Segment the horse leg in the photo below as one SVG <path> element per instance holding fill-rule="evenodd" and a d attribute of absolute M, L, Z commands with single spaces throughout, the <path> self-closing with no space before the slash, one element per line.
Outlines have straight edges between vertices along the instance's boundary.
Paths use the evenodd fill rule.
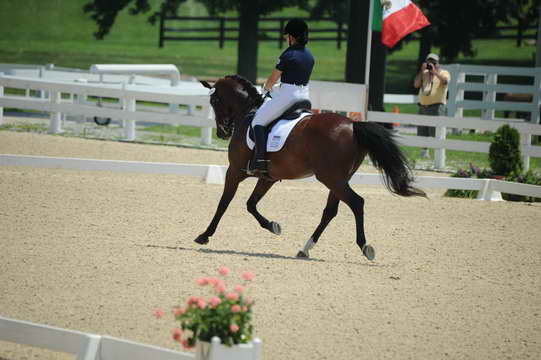
<path fill-rule="evenodd" d="M 260 178 L 257 183 L 250 197 L 247 202 L 247 208 L 248 212 L 252 214 L 256 219 L 262 227 L 277 235 L 281 235 L 281 227 L 278 223 L 268 220 L 258 212 L 257 207 L 258 202 L 263 198 L 268 191 L 274 184 L 277 181 L 268 180 Z"/>
<path fill-rule="evenodd" d="M 309 251 L 314 247 L 317 242 L 319 238 L 330 222 L 337 214 L 339 204 L 339 200 L 331 191 L 328 196 L 327 203 L 322 215 L 320 223 L 313 234 L 307 242 L 302 250 L 299 251 L 297 255 L 298 258 L 309 258 Z"/>
<path fill-rule="evenodd" d="M 195 242 L 203 245 L 208 243 L 210 238 L 215 232 L 217 227 L 220 220 L 234 196 L 238 188 L 239 183 L 247 177 L 240 171 L 235 171 L 228 168 L 226 175 L 224 188 L 223 193 L 219 202 L 217 209 L 213 218 L 207 229 L 195 239 Z"/>
<path fill-rule="evenodd" d="M 346 203 L 350 208 L 354 214 L 356 223 L 356 242 L 359 247 L 367 258 L 372 261 L 375 257 L 375 252 L 372 246 L 366 244 L 366 239 L 364 231 L 364 199 L 355 192 L 350 186 L 346 180 L 341 181 L 331 182 L 332 183 L 322 181 L 334 194 L 338 199 Z"/>

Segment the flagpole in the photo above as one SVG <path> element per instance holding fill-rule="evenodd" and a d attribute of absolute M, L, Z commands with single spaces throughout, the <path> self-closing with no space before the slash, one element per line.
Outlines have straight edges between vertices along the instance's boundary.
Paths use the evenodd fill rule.
<path fill-rule="evenodd" d="M 373 13 L 374 7 L 374 2 L 380 0 L 370 0 L 369 12 L 368 14 L 369 18 L 368 25 L 368 30 L 367 43 L 365 67 L 365 85 L 367 89 L 367 96 L 368 94 L 369 78 L 370 74 L 371 54 L 372 33 Z"/>

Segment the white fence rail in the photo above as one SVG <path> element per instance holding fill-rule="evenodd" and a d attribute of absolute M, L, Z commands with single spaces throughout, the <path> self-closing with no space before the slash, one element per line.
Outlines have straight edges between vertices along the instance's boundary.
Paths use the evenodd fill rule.
<path fill-rule="evenodd" d="M 141 121 L 196 126 L 202 128 L 202 143 L 208 145 L 211 141 L 211 128 L 215 126 L 209 101 L 208 90 L 198 83 L 175 81 L 176 86 L 145 85 L 129 81 L 115 82 L 91 81 L 85 78 L 78 79 L 70 78 L 65 79 L 26 77 L 0 74 L 0 126 L 2 122 L 2 107 L 8 107 L 46 112 L 50 113 L 49 133 L 62 133 L 62 119 L 66 114 L 108 118 L 122 120 L 124 124 L 124 139 L 133 141 L 136 137 L 136 122 Z M 314 108 L 326 110 L 360 114 L 366 112 L 366 86 L 357 84 L 345 84 L 329 82 L 313 81 L 311 85 L 311 97 Z M 141 65 L 125 66 L 100 64 L 91 68 L 94 73 L 130 74 L 137 71 L 141 73 L 171 72 L 171 68 L 152 67 L 148 69 Z M 86 100 L 89 96 L 118 99 L 118 104 L 105 106 Z M 25 89 L 25 96 L 6 95 L 3 88 Z M 137 103 L 146 102 L 170 104 L 169 110 L 165 111 L 161 108 L 142 105 Z M 48 98 L 44 96 L 30 98 L 28 89 L 48 94 Z M 180 110 L 178 104 L 185 105 L 184 111 Z"/>
<path fill-rule="evenodd" d="M 87 159 L 34 156 L 0 154 L 0 166 L 27 166 L 41 168 L 54 168 L 78 170 L 128 172 L 159 174 L 172 174 L 201 177 L 209 184 L 224 184 L 226 166 L 190 164 L 144 162 Z M 476 190 L 480 191 L 478 199 L 489 200 L 502 199 L 497 192 L 502 191 L 512 194 L 541 198 L 541 186 L 508 182 L 490 179 L 470 179 L 446 177 L 436 177 L 420 176 L 415 179 L 415 184 L 423 188 L 435 188 L 469 190 Z M 380 174 L 355 173 L 349 184 L 364 185 L 383 185 L 383 180 Z M 300 181 L 316 181 L 315 177 L 299 180 Z"/>
<path fill-rule="evenodd" d="M 444 67 L 451 73 L 451 81 L 449 85 L 449 99 L 447 109 L 449 116 L 463 117 L 463 109 L 477 109 L 482 110 L 482 118 L 488 120 L 495 119 L 495 110 L 517 111 L 530 113 L 531 123 L 540 124 L 541 90 L 541 68 L 509 67 L 452 64 Z M 530 96 L 531 102 L 497 101 L 497 94 L 518 94 Z M 464 100 L 464 92 L 477 92 L 482 93 L 482 100 Z M 528 78 L 531 85 L 515 84 L 509 83 L 509 77 L 516 78 Z M 508 78 L 505 83 L 498 82 L 504 76 Z"/>
<path fill-rule="evenodd" d="M 521 149 L 523 156 L 524 169 L 528 170 L 530 163 L 530 157 L 541 157 L 541 146 L 532 146 L 532 135 L 541 135 L 541 125 L 537 125 L 523 122 L 510 122 L 495 120 L 483 120 L 476 118 L 459 118 L 439 116 L 421 116 L 414 114 L 399 114 L 369 111 L 366 118 L 370 121 L 389 123 L 397 123 L 409 125 L 424 126 L 432 126 L 436 128 L 436 138 L 400 135 L 400 140 L 402 144 L 407 146 L 435 148 L 435 168 L 441 169 L 445 167 L 446 149 L 473 152 L 489 153 L 490 142 L 481 142 L 446 139 L 447 135 L 447 128 L 460 128 L 477 129 L 485 131 L 495 131 L 499 127 L 505 124 L 517 129 L 521 137 Z"/>
<path fill-rule="evenodd" d="M 196 356 L 192 353 L 179 352 L 164 348 L 111 337 L 87 333 L 19 320 L 11 319 L 0 316 L 0 341 L 4 341 L 76 355 L 76 360 L 194 360 Z M 211 344 L 210 353 L 210 360 L 260 360 L 262 344 L 261 339 L 256 339 L 250 344 L 242 344 L 235 354 L 225 349 L 216 337 Z"/>

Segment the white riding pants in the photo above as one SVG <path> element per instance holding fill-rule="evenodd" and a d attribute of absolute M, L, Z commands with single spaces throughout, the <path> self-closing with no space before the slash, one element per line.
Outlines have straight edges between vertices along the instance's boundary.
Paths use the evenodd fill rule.
<path fill-rule="evenodd" d="M 297 102 L 303 100 L 309 100 L 309 87 L 307 86 L 288 84 L 282 83 L 279 88 L 271 93 L 272 98 L 267 100 L 257 111 L 251 126 L 259 125 L 266 126 L 277 118 L 283 113 L 292 105 Z"/>

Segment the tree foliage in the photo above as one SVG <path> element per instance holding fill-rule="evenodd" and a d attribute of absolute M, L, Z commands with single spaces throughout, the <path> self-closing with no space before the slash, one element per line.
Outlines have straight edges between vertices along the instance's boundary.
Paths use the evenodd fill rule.
<path fill-rule="evenodd" d="M 258 23 L 259 17 L 290 6 L 296 6 L 307 8 L 310 0 L 196 0 L 206 7 L 210 15 L 218 15 L 230 10 L 238 10 L 240 21 L 239 28 L 238 59 L 237 72 L 255 83 L 257 76 Z M 131 15 L 135 15 L 151 11 L 150 0 L 92 0 L 83 7 L 85 13 L 90 13 L 92 18 L 97 22 L 98 29 L 94 34 L 97 39 L 103 39 L 110 31 L 113 26 L 118 13 L 128 7 Z M 160 10 L 149 16 L 149 22 L 154 23 L 158 17 L 161 11 L 165 11 L 166 15 L 177 15 L 179 6 L 187 0 L 163 0 Z"/>
<path fill-rule="evenodd" d="M 151 7 L 148 0 L 92 0 L 84 5 L 83 10 L 86 13 L 90 13 L 92 19 L 98 24 L 98 29 L 93 35 L 98 39 L 103 39 L 111 30 L 115 22 L 118 13 L 128 7 L 130 14 L 135 15 L 146 13 L 151 10 Z M 159 10 L 152 14 L 148 19 L 150 23 L 154 24 L 161 11 L 165 11 L 169 15 L 174 15 L 177 13 L 179 6 L 187 0 L 165 0 L 161 5 Z"/>

